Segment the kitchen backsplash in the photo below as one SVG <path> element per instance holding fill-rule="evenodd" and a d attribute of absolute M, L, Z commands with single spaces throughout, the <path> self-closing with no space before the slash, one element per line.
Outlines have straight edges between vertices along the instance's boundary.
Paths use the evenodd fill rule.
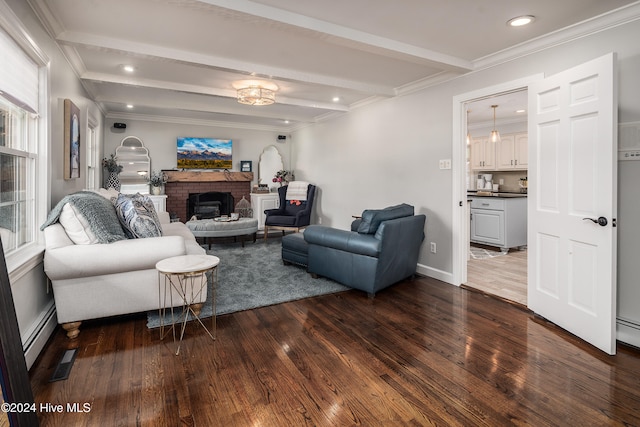
<path fill-rule="evenodd" d="M 519 179 L 522 178 L 527 177 L 527 171 L 486 171 L 486 173 L 491 173 L 493 176 L 493 183 L 499 184 L 500 179 L 504 180 L 503 184 L 499 186 L 499 191 L 510 192 L 520 192 Z M 478 176 L 483 174 L 475 174 L 468 180 L 469 184 L 468 189 L 472 190 L 476 190 L 476 183 Z"/>

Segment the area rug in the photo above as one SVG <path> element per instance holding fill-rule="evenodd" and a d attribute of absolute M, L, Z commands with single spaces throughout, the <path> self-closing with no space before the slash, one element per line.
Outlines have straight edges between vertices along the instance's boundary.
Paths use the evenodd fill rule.
<path fill-rule="evenodd" d="M 281 257 L 281 239 L 277 238 L 253 243 L 246 243 L 244 249 L 237 243 L 215 244 L 206 253 L 220 258 L 217 275 L 216 315 L 220 315 L 316 296 L 345 291 L 349 288 L 331 280 L 323 278 L 314 279 L 301 267 L 283 265 Z M 155 328 L 161 326 L 158 311 L 148 311 L 148 328 Z M 211 292 L 209 291 L 200 318 L 212 316 Z M 171 316 L 168 312 L 165 319 L 165 324 L 171 324 Z"/>
<path fill-rule="evenodd" d="M 483 248 L 471 246 L 469 251 L 472 259 L 485 259 L 497 257 L 507 255 L 504 253 L 499 250 L 491 250 Z"/>

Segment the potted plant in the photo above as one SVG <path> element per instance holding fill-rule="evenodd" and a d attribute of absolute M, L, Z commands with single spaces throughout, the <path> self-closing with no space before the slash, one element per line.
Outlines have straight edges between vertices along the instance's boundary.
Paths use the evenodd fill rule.
<path fill-rule="evenodd" d="M 149 183 L 151 187 L 151 192 L 154 196 L 162 193 L 162 189 L 167 180 L 166 174 L 164 172 L 160 172 L 152 171 L 152 173 L 148 179 Z"/>
<path fill-rule="evenodd" d="M 272 180 L 274 183 L 278 183 L 281 185 L 280 186 L 288 184 L 288 182 L 295 180 L 295 177 L 293 171 L 281 170 L 277 171 L 277 172 Z"/>
<path fill-rule="evenodd" d="M 113 188 L 119 191 L 120 189 L 120 183 L 118 175 L 123 169 L 122 165 L 118 164 L 116 156 L 112 153 L 109 158 L 103 158 L 102 162 L 103 168 L 107 170 L 109 174 L 108 175 L 105 187 L 106 189 Z"/>

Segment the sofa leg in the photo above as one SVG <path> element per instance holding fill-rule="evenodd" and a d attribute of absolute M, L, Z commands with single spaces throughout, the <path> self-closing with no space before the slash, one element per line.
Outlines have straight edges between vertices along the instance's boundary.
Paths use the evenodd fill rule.
<path fill-rule="evenodd" d="M 78 337 L 79 333 L 79 328 L 82 322 L 80 321 L 76 321 L 78 322 L 72 322 L 64 323 L 62 324 L 62 328 L 67 332 L 66 334 L 69 339 L 74 339 Z"/>
<path fill-rule="evenodd" d="M 375 297 L 375 293 L 367 293 L 368 298 L 369 300 L 373 300 Z"/>
<path fill-rule="evenodd" d="M 318 274 L 314 273 L 309 273 L 313 279 L 317 279 L 319 278 Z"/>
<path fill-rule="evenodd" d="M 196 316 L 200 317 L 201 310 L 204 304 L 202 303 L 195 303 L 197 304 L 192 304 L 191 303 L 190 308 Z"/>

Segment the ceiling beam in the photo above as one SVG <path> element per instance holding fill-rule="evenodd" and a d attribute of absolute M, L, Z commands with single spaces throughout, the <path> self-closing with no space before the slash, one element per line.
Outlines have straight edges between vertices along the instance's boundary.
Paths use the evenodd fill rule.
<path fill-rule="evenodd" d="M 170 110 L 196 111 L 210 113 L 215 113 L 251 117 L 249 116 L 278 120 L 285 118 L 290 121 L 307 122 L 313 121 L 312 117 L 328 111 L 319 109 L 312 116 L 299 109 L 287 109 L 285 113 L 282 108 L 278 108 L 266 107 L 251 107 L 239 104 L 235 100 L 223 99 L 216 101 L 201 97 L 194 97 L 187 94 L 181 97 L 164 97 L 152 92 L 147 92 L 141 88 L 135 93 L 135 109 L 145 107 L 156 108 L 160 105 Z M 116 90 L 99 90 L 94 98 L 95 102 L 115 104 L 123 106 L 131 102 L 131 96 Z M 334 114 L 343 112 L 333 110 Z"/>
<path fill-rule="evenodd" d="M 191 52 L 180 49 L 175 49 L 126 40 L 83 33 L 64 31 L 57 36 L 57 41 L 62 44 L 93 47 L 125 52 L 143 56 L 160 58 L 187 63 L 209 66 L 216 69 L 233 72 L 252 77 L 251 70 L 258 76 L 267 76 L 271 79 L 289 81 L 298 81 L 328 86 L 333 86 L 365 93 L 371 93 L 381 96 L 391 97 L 395 95 L 394 88 L 387 86 L 368 84 L 364 82 L 338 78 L 324 75 L 302 72 L 290 69 L 262 65 L 249 62 Z"/>
<path fill-rule="evenodd" d="M 235 99 L 237 98 L 237 94 L 236 90 L 230 89 L 226 89 L 179 83 L 129 77 L 103 73 L 88 72 L 84 72 L 80 77 L 84 80 L 142 87 L 206 95 Z M 281 96 L 276 93 L 276 99 L 278 104 L 322 109 L 336 111 L 349 111 L 349 107 L 338 103 L 319 102 Z"/>
<path fill-rule="evenodd" d="M 455 69 L 469 71 L 473 69 L 472 62 L 460 58 L 368 33 L 295 13 L 248 0 L 198 0 L 199 2 L 294 26 L 325 34 L 335 38 L 333 42 L 351 47 L 359 48 L 364 51 L 371 52 L 388 57 L 399 58 L 400 55 L 414 58 L 414 62 L 436 64 L 447 69 Z"/>

